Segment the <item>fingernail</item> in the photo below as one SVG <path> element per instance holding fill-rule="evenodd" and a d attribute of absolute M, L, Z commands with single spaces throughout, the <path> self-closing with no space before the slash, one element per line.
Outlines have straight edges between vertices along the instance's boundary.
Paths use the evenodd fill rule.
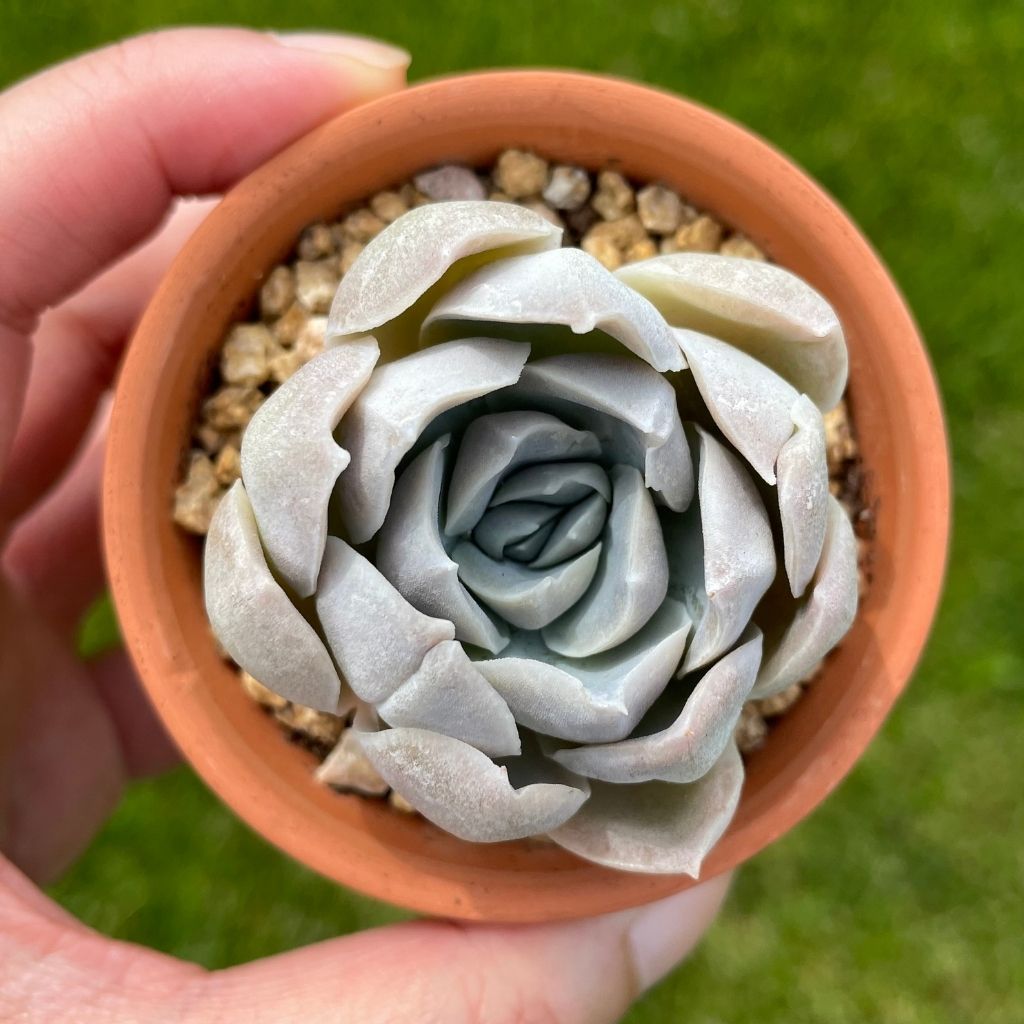
<path fill-rule="evenodd" d="M 638 980 L 644 990 L 656 984 L 692 950 L 714 918 L 729 888 L 730 875 L 723 875 L 683 892 L 659 901 L 639 910 L 629 928 L 629 938 Z"/>
<path fill-rule="evenodd" d="M 335 58 L 353 82 L 361 97 L 367 98 L 393 91 L 404 84 L 406 71 L 411 61 L 410 53 L 401 48 L 367 37 L 320 32 L 274 33 L 276 41 L 285 46 L 309 51 Z"/>

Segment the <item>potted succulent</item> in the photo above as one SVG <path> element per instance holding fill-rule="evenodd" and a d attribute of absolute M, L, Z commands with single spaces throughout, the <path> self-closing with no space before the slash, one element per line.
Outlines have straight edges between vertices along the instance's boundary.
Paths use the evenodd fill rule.
<path fill-rule="evenodd" d="M 553 918 L 618 909 L 734 866 L 799 821 L 856 761 L 907 679 L 929 628 L 945 560 L 948 521 L 946 447 L 938 401 L 925 352 L 888 274 L 844 214 L 796 168 L 741 128 L 687 102 L 633 84 L 564 73 L 498 73 L 437 81 L 346 115 L 296 144 L 228 195 L 172 269 L 139 328 L 120 379 L 105 487 L 107 555 L 125 638 L 166 725 L 212 787 L 259 831 L 320 871 L 372 894 L 431 913 L 506 920 Z M 560 247 L 560 232 L 538 211 L 480 199 L 421 206 L 398 217 L 352 261 L 333 298 L 325 350 L 289 377 L 254 415 L 241 442 L 239 475 L 209 525 L 204 561 L 166 513 L 194 415 L 227 326 L 305 227 L 439 163 L 482 166 L 512 145 L 593 170 L 615 163 L 629 179 L 667 184 L 735 226 L 775 263 L 680 252 L 627 264 L 612 274 L 591 253 Z M 357 755 L 422 816 L 397 814 L 387 803 L 332 792 L 315 778 L 313 755 L 285 742 L 239 687 L 213 642 L 282 699 L 337 715 L 356 710 L 346 741 L 315 773 L 342 782 Z M 874 582 L 857 611 L 857 548 L 847 514 L 828 493 L 823 416 L 849 388 L 871 500 L 879 507 L 872 548 Z M 748 696 L 767 696 L 801 680 L 845 638 L 814 686 L 746 762 L 732 744 L 735 723 Z"/>

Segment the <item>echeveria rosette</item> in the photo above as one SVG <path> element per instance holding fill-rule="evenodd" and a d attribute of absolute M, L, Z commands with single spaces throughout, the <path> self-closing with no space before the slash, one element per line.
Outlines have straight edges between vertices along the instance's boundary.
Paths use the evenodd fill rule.
<path fill-rule="evenodd" d="M 232 658 L 265 685 L 296 703 L 335 713 L 355 712 L 353 735 L 383 780 L 438 826 L 466 840 L 490 842 L 543 834 L 584 858 L 623 869 L 693 873 L 726 827 L 738 802 L 744 772 L 732 736 L 743 703 L 803 680 L 850 627 L 857 601 L 856 545 L 848 519 L 829 493 L 822 414 L 839 400 L 846 382 L 846 350 L 839 322 L 825 300 L 792 274 L 768 264 L 703 254 L 664 255 L 611 273 L 582 251 L 560 247 L 560 230 L 530 211 L 510 204 L 455 202 L 414 209 L 372 241 L 340 285 L 329 321 L 327 349 L 281 386 L 252 419 L 242 445 L 242 477 L 218 509 L 205 548 L 206 601 L 213 628 Z"/>

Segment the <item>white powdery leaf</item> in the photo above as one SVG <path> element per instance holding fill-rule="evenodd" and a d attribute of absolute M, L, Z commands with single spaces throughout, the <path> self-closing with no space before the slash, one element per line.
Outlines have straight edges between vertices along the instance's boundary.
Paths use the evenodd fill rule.
<path fill-rule="evenodd" d="M 808 595 L 798 607 L 791 621 L 779 638 L 766 647 L 765 656 L 751 697 L 768 697 L 808 677 L 824 657 L 845 635 L 855 620 L 858 601 L 858 575 L 856 538 L 849 520 L 840 503 L 831 494 L 828 498 L 828 519 L 822 555 Z"/>
<path fill-rule="evenodd" d="M 461 201 L 421 206 L 401 216 L 369 243 L 342 279 L 333 302 L 327 328 L 327 345 L 335 344 L 338 339 L 372 332 L 408 310 L 460 259 L 487 253 L 497 256 L 558 248 L 562 231 L 533 211 L 511 204 L 482 201 Z"/>
<path fill-rule="evenodd" d="M 736 643 L 775 576 L 777 566 L 770 523 L 760 495 L 738 458 L 707 432 L 698 427 L 698 505 L 683 517 L 665 516 L 666 546 L 670 556 L 670 590 L 686 603 L 696 625 L 681 671 L 689 672 L 708 664 Z"/>
<path fill-rule="evenodd" d="M 454 638 L 454 628 L 450 622 L 427 616 L 416 610 L 370 562 L 343 541 L 332 537 L 327 542 L 316 598 L 316 610 L 327 642 L 346 680 L 361 700 L 376 703 L 390 696 L 418 670 L 426 653 L 439 643 Z"/>
<path fill-rule="evenodd" d="M 547 413 L 532 411 L 514 411 L 484 415 L 473 421 L 463 435 L 451 475 L 445 529 L 446 534 L 453 537 L 465 534 L 473 529 L 482 516 L 503 477 L 518 466 L 529 463 L 594 457 L 600 454 L 600 443 L 591 432 L 576 430 Z"/>
<path fill-rule="evenodd" d="M 609 502 L 611 497 L 611 489 L 606 470 L 594 462 L 560 462 L 528 466 L 504 480 L 495 492 L 491 500 L 491 505 L 496 506 L 515 501 L 531 501 L 559 506 L 571 504 L 583 499 L 593 492 L 597 492 Z"/>
<path fill-rule="evenodd" d="M 472 273 L 439 299 L 423 323 L 425 333 L 434 324 L 455 321 L 517 325 L 558 325 L 568 327 L 578 336 L 600 329 L 660 372 L 682 369 L 686 364 L 663 317 L 651 303 L 618 280 L 594 258 L 580 249 L 569 247 L 494 262 Z"/>
<path fill-rule="evenodd" d="M 651 300 L 673 326 L 693 329 L 717 337 L 745 351 L 777 372 L 801 392 L 807 393 L 823 412 L 833 408 L 845 390 L 848 368 L 847 350 L 841 324 L 829 303 L 803 280 L 779 266 L 766 262 L 702 253 L 679 253 L 657 257 L 625 266 L 616 272 L 618 278 Z"/>
<path fill-rule="evenodd" d="M 329 713 L 338 713 L 342 684 L 326 647 L 274 578 L 266 562 L 252 509 L 242 481 L 237 481 L 222 499 L 211 523 L 204 550 L 204 589 L 206 610 L 215 635 L 234 661 L 272 691 L 291 701 Z"/>
<path fill-rule="evenodd" d="M 280 386 L 257 411 L 245 431 L 241 448 L 241 472 L 268 558 L 299 597 L 309 597 L 315 589 L 327 534 L 329 500 L 337 478 L 349 463 L 349 454 L 335 442 L 332 433 L 340 418 L 366 384 L 380 353 L 374 338 L 367 338 L 319 354 Z"/>
<path fill-rule="evenodd" d="M 421 452 L 403 472 L 396 483 L 388 515 L 377 537 L 376 564 L 384 575 L 412 605 L 425 614 L 449 620 L 454 624 L 456 638 L 496 654 L 508 643 L 507 631 L 484 611 L 458 579 L 458 566 L 448 555 L 439 529 L 440 499 L 445 473 L 445 453 L 451 438 L 446 435 Z"/>
<path fill-rule="evenodd" d="M 822 554 L 828 517 L 829 484 L 824 420 L 819 410 L 806 396 L 800 396 L 791 407 L 791 418 L 796 430 L 780 452 L 777 465 L 779 503 L 785 564 L 792 594 L 798 598 L 802 596 L 813 575 Z"/>
<path fill-rule="evenodd" d="M 359 738 L 366 755 L 389 785 L 430 821 L 460 839 L 475 842 L 495 842 L 519 839 L 547 832 L 571 818 L 588 797 L 588 785 L 552 763 L 546 766 L 547 777 L 555 781 L 535 782 L 516 789 L 509 780 L 509 770 L 465 742 L 427 730 L 398 728 L 377 732 L 360 732 Z"/>
<path fill-rule="evenodd" d="M 522 724 L 547 736 L 577 742 L 597 743 L 621 740 L 632 731 L 672 677 L 682 656 L 691 624 L 683 604 L 668 598 L 648 623 L 629 640 L 610 651 L 584 659 L 563 658 L 549 650 L 537 633 L 516 633 L 500 658 L 475 663 L 477 668 L 499 692 Z"/>
<path fill-rule="evenodd" d="M 565 512 L 553 527 L 541 548 L 530 564 L 533 569 L 548 568 L 557 564 L 585 549 L 601 535 L 608 517 L 608 503 L 602 495 L 596 493 Z"/>
<path fill-rule="evenodd" d="M 739 803 L 744 774 L 742 760 L 734 744 L 729 746 L 712 769 L 694 783 L 683 785 L 658 781 L 627 786 L 592 782 L 590 799 L 569 822 L 549 834 L 558 845 L 592 862 L 619 869 L 655 873 L 685 873 L 697 879 L 703 859 L 725 831 Z"/>
<path fill-rule="evenodd" d="M 639 472 L 631 466 L 617 465 L 612 469 L 613 499 L 605 530 L 602 554 L 593 584 L 568 612 L 541 631 L 545 641 L 553 651 L 568 657 L 585 657 L 606 651 L 632 637 L 654 615 L 666 596 L 669 574 L 664 541 L 655 506 Z"/>
<path fill-rule="evenodd" d="M 521 747 L 515 719 L 505 702 L 469 659 L 458 641 L 442 641 L 426 653 L 419 669 L 387 699 L 376 707 L 380 717 L 391 726 L 428 729 L 466 742 L 492 757 L 519 754 Z"/>
<path fill-rule="evenodd" d="M 521 629 L 536 630 L 548 625 L 573 606 L 588 589 L 597 572 L 602 546 L 598 544 L 554 568 L 543 570 L 533 569 L 514 561 L 496 561 L 470 542 L 460 542 L 454 550 L 453 557 L 459 567 L 459 577 L 473 594 L 511 625 Z"/>
<path fill-rule="evenodd" d="M 643 471 L 646 483 L 667 506 L 678 512 L 686 508 L 692 499 L 694 480 L 691 458 L 680 419 L 675 390 L 663 376 L 642 363 L 628 357 L 600 354 L 567 354 L 534 361 L 525 367 L 518 384 L 503 396 L 509 400 L 527 400 L 554 403 L 549 411 L 571 417 L 578 425 L 598 435 L 610 455 Z"/>
<path fill-rule="evenodd" d="M 352 461 L 334 494 L 338 510 L 353 543 L 364 543 L 376 533 L 386 517 L 395 481 L 395 469 L 433 419 L 441 413 L 516 382 L 529 355 L 529 344 L 489 339 L 476 338 L 447 342 L 380 366 L 344 418 L 338 432 L 338 441 L 349 453 Z"/>
<path fill-rule="evenodd" d="M 776 462 L 783 447 L 793 434 L 791 410 L 799 395 L 795 388 L 770 368 L 734 346 L 694 331 L 676 329 L 675 334 L 686 356 L 700 394 L 712 417 L 724 435 L 759 475 L 770 485 L 776 482 Z"/>
<path fill-rule="evenodd" d="M 754 684 L 762 654 L 762 637 L 758 628 L 750 626 L 748 630 L 749 639 L 714 664 L 697 683 L 678 716 L 665 728 L 647 735 L 599 746 L 586 746 L 554 752 L 554 759 L 576 773 L 610 783 L 625 784 L 659 780 L 683 784 L 694 782 L 710 770 L 730 742 L 743 705 Z"/>

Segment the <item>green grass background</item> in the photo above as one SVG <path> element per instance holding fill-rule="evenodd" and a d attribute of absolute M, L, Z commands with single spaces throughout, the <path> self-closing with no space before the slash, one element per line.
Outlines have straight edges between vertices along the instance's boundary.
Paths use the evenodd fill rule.
<path fill-rule="evenodd" d="M 414 52 L 414 76 L 500 65 L 565 65 L 632 76 L 693 96 L 743 121 L 789 152 L 841 200 L 881 250 L 916 311 L 941 378 L 953 441 L 957 525 L 947 591 L 931 644 L 910 691 L 855 772 L 822 810 L 742 870 L 726 912 L 698 954 L 640 1002 L 627 1021 L 748 1022 L 1014 1022 L 1024 1021 L 1024 801 L 1022 797 L 1024 674 L 1021 610 L 1024 593 L 1024 303 L 1024 7 L 1019 3 L 881 3 L 630 0 L 404 1 L 363 5 L 294 0 L 288 2 L 63 1 L 0 5 L 0 83 L 11 80 L 72 53 L 152 26 L 212 20 L 278 27 L 342 27 L 395 40 Z M 301 869 L 248 832 L 183 768 L 164 778 L 136 785 L 86 856 L 52 892 L 63 905 L 105 933 L 155 946 L 215 968 L 396 918 L 398 912 L 337 888 Z M 90 627 L 91 643 L 102 643 L 113 623 L 103 611 Z"/>

